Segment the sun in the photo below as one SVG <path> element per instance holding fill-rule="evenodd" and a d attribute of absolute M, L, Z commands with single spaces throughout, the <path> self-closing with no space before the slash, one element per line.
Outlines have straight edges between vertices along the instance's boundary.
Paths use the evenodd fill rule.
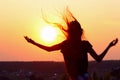
<path fill-rule="evenodd" d="M 57 37 L 58 32 L 56 28 L 51 26 L 46 26 L 41 29 L 41 33 L 40 36 L 41 34 L 41 39 L 46 42 L 51 42 L 55 41 L 55 40 Z"/>

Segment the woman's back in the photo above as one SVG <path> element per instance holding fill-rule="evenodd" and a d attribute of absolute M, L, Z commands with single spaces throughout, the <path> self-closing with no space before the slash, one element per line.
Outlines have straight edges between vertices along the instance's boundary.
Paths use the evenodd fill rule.
<path fill-rule="evenodd" d="M 91 44 L 87 41 L 83 41 L 79 40 L 80 41 L 73 41 L 75 42 L 67 40 L 65 41 L 64 41 L 61 47 L 61 51 L 63 54 L 66 65 L 67 68 L 69 73 L 72 75 L 83 74 L 87 72 L 88 64 L 88 60 L 87 53 L 90 48 L 92 48 Z"/>

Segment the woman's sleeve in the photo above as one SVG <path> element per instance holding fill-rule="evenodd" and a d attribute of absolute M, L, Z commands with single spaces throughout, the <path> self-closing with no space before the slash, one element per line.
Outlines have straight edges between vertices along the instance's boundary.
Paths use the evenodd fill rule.
<path fill-rule="evenodd" d="M 88 51 L 92 49 L 92 46 L 90 42 L 88 41 L 86 41 L 86 47 Z"/>

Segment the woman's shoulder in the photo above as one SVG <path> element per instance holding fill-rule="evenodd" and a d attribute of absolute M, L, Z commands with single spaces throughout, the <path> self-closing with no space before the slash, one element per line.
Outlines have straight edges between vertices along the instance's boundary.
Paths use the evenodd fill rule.
<path fill-rule="evenodd" d="M 92 47 L 91 43 L 90 42 L 86 40 L 82 40 L 83 41 L 81 41 L 83 45 L 84 43 L 84 45 Z"/>
<path fill-rule="evenodd" d="M 83 43 L 89 43 L 89 41 L 87 40 L 82 40 Z"/>

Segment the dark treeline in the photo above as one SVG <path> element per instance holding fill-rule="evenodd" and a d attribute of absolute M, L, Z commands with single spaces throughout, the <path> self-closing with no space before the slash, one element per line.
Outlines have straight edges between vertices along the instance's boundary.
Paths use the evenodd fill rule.
<path fill-rule="evenodd" d="M 26 70 L 30 71 L 28 70 L 35 72 L 44 72 L 44 73 L 49 71 L 50 72 L 54 72 L 61 73 L 65 72 L 65 67 L 64 62 L 52 62 L 46 61 L 48 62 L 42 61 L 44 62 L 38 61 L 24 62 L 20 61 L 22 62 L 18 61 L 6 61 L 2 62 L 1 60 L 0 65 L 0 71 L 2 70 L 13 71 L 20 70 L 20 69 L 24 70 L 28 71 Z M 107 60 L 109 61 L 104 61 L 100 63 L 98 63 L 94 61 L 90 61 L 89 64 L 89 72 L 97 71 L 98 72 L 106 71 L 107 69 L 107 71 L 113 69 L 118 68 L 120 65 L 120 60 Z"/>
<path fill-rule="evenodd" d="M 46 72 L 52 73 L 56 72 L 57 73 L 62 73 L 66 70 L 64 70 L 65 68 L 64 67 L 64 63 L 62 62 L 51 62 L 47 61 L 49 62 L 43 61 L 44 62 L 38 61 L 24 62 L 20 61 L 22 62 L 18 61 L 7 61 L 9 62 L 5 61 L 4 62 L 0 62 L 0 71 L 5 70 L 12 72 L 20 70 L 30 71 L 35 72 L 48 73 Z"/>

